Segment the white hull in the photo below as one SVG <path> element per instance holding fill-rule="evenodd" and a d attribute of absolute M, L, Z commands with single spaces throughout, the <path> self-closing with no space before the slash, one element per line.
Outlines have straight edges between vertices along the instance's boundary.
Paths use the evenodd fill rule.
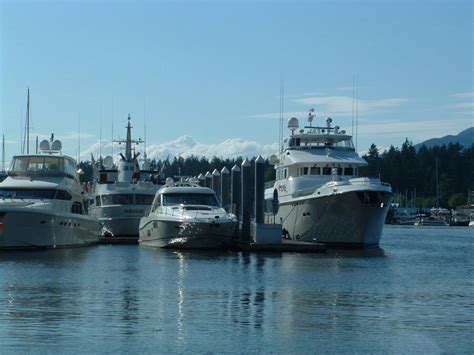
<path fill-rule="evenodd" d="M 375 246 L 379 244 L 385 220 L 391 200 L 392 194 L 388 192 L 378 192 L 379 203 L 365 204 L 359 196 L 365 192 L 359 190 L 318 197 L 312 196 L 305 198 L 300 198 L 291 202 L 281 203 L 277 217 L 277 221 L 281 219 L 283 227 L 288 233 L 289 239 L 323 243 L 330 245 L 349 246 Z"/>
<path fill-rule="evenodd" d="M 140 236 L 139 243 L 148 246 L 166 248 L 195 249 L 205 249 L 228 248 L 235 244 L 237 240 L 237 223 L 234 221 L 215 222 L 187 221 L 159 219 L 151 219 L 143 218 L 140 228 Z"/>
<path fill-rule="evenodd" d="M 148 205 L 118 205 L 116 206 L 95 207 L 91 208 L 90 214 L 98 218 L 105 228 L 110 233 L 112 237 L 136 237 L 138 240 L 138 235 L 140 219 L 148 213 L 150 206 Z"/>
<path fill-rule="evenodd" d="M 70 213 L 64 214 L 29 208 L 9 207 L 0 207 L 0 214 L 3 225 L 0 235 L 0 249 L 23 249 L 46 248 L 75 247 L 97 244 L 100 230 L 100 225 L 96 218 L 85 215 L 74 214 Z"/>

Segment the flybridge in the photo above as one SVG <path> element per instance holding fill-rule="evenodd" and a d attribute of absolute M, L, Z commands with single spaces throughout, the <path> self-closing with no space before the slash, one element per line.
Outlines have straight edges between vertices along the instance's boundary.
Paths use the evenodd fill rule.
<path fill-rule="evenodd" d="M 326 118 L 326 126 L 312 126 L 312 122 L 315 116 L 314 113 L 314 109 L 309 110 L 308 118 L 309 126 L 304 126 L 303 129 L 299 129 L 299 122 L 297 118 L 293 117 L 288 120 L 288 127 L 291 131 L 290 137 L 284 140 L 284 149 L 299 149 L 322 148 L 343 148 L 341 149 L 355 150 L 352 141 L 352 136 L 347 134 L 345 130 L 340 130 L 340 126 L 332 126 L 332 118 Z"/>

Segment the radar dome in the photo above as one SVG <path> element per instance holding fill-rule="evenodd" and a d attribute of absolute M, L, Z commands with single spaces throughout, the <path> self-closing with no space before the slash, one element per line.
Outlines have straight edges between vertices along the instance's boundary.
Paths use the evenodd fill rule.
<path fill-rule="evenodd" d="M 289 129 L 293 132 L 297 129 L 299 128 L 299 122 L 297 118 L 295 117 L 293 117 L 288 120 L 288 129 Z"/>
<path fill-rule="evenodd" d="M 271 155 L 269 159 L 269 163 L 272 165 L 275 165 L 279 163 L 279 160 L 277 156 L 275 155 Z"/>
<path fill-rule="evenodd" d="M 56 140 L 52 142 L 51 146 L 51 150 L 56 150 L 58 151 L 62 149 L 62 144 L 60 140 Z"/>
<path fill-rule="evenodd" d="M 50 149 L 50 145 L 49 141 L 45 139 L 40 142 L 40 146 L 39 146 L 41 150 L 48 150 Z"/>
<path fill-rule="evenodd" d="M 113 166 L 113 158 L 110 156 L 106 156 L 103 162 L 104 167 L 108 169 L 112 168 Z"/>

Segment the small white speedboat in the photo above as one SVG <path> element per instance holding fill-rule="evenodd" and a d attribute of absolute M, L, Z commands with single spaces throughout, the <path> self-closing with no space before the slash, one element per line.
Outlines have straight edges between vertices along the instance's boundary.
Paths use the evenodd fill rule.
<path fill-rule="evenodd" d="M 199 249 L 229 248 L 237 242 L 238 222 L 235 215 L 227 213 L 220 205 L 214 191 L 211 189 L 192 184 L 179 184 L 167 184 L 157 192 L 150 213 L 145 217 L 141 218 L 139 229 L 139 243 L 143 245 L 166 248 Z"/>

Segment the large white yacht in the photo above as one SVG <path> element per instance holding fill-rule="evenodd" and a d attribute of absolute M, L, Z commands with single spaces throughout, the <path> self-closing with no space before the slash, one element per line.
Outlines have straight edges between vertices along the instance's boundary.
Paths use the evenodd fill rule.
<path fill-rule="evenodd" d="M 97 217 L 104 227 L 100 236 L 108 241 L 138 243 L 138 229 L 140 218 L 148 214 L 156 192 L 161 186 L 157 177 L 157 172 L 148 169 L 146 156 L 144 160 L 143 169 L 139 168 L 138 153 L 132 152 L 132 144 L 141 144 L 143 140 L 131 140 L 131 124 L 129 115 L 127 127 L 127 135 L 125 140 L 115 141 L 121 144 L 125 144 L 125 154 L 120 153 L 120 161 L 115 165 L 111 156 L 106 157 L 103 162 L 99 162 L 99 169 L 94 171 L 94 180 L 91 190 L 94 199 L 90 208 L 90 214 Z"/>
<path fill-rule="evenodd" d="M 7 177 L 0 185 L 0 249 L 48 248 L 82 246 L 97 243 L 99 238 L 100 224 L 97 218 L 87 215 L 86 199 L 76 169 L 76 163 L 73 158 L 61 154 L 61 142 L 53 139 L 53 135 L 51 141 L 45 140 L 40 144 L 41 154 L 14 155 Z"/>
<path fill-rule="evenodd" d="M 140 222 L 139 243 L 147 246 L 171 248 L 192 249 L 210 249 L 231 247 L 237 242 L 238 222 L 236 216 L 228 213 L 221 207 L 215 194 L 214 190 L 191 183 L 173 183 L 169 180 L 166 185 L 157 192 L 152 208 L 148 216 L 143 217 Z"/>
<path fill-rule="evenodd" d="M 391 186 L 375 178 L 358 178 L 358 168 L 368 164 L 356 153 L 351 136 L 337 126 L 332 126 L 332 118 L 327 118 L 325 126 L 312 126 L 315 110 L 310 110 L 308 117 L 309 125 L 300 129 L 298 119 L 293 117 L 288 122 L 288 127 L 291 131 L 290 137 L 286 138 L 275 166 L 276 172 L 276 180 L 266 184 L 265 197 L 267 210 L 271 212 L 271 206 L 279 206 L 275 219 L 282 223 L 284 236 L 289 239 L 343 246 L 375 246 L 379 244 L 384 223 L 392 197 Z"/>

